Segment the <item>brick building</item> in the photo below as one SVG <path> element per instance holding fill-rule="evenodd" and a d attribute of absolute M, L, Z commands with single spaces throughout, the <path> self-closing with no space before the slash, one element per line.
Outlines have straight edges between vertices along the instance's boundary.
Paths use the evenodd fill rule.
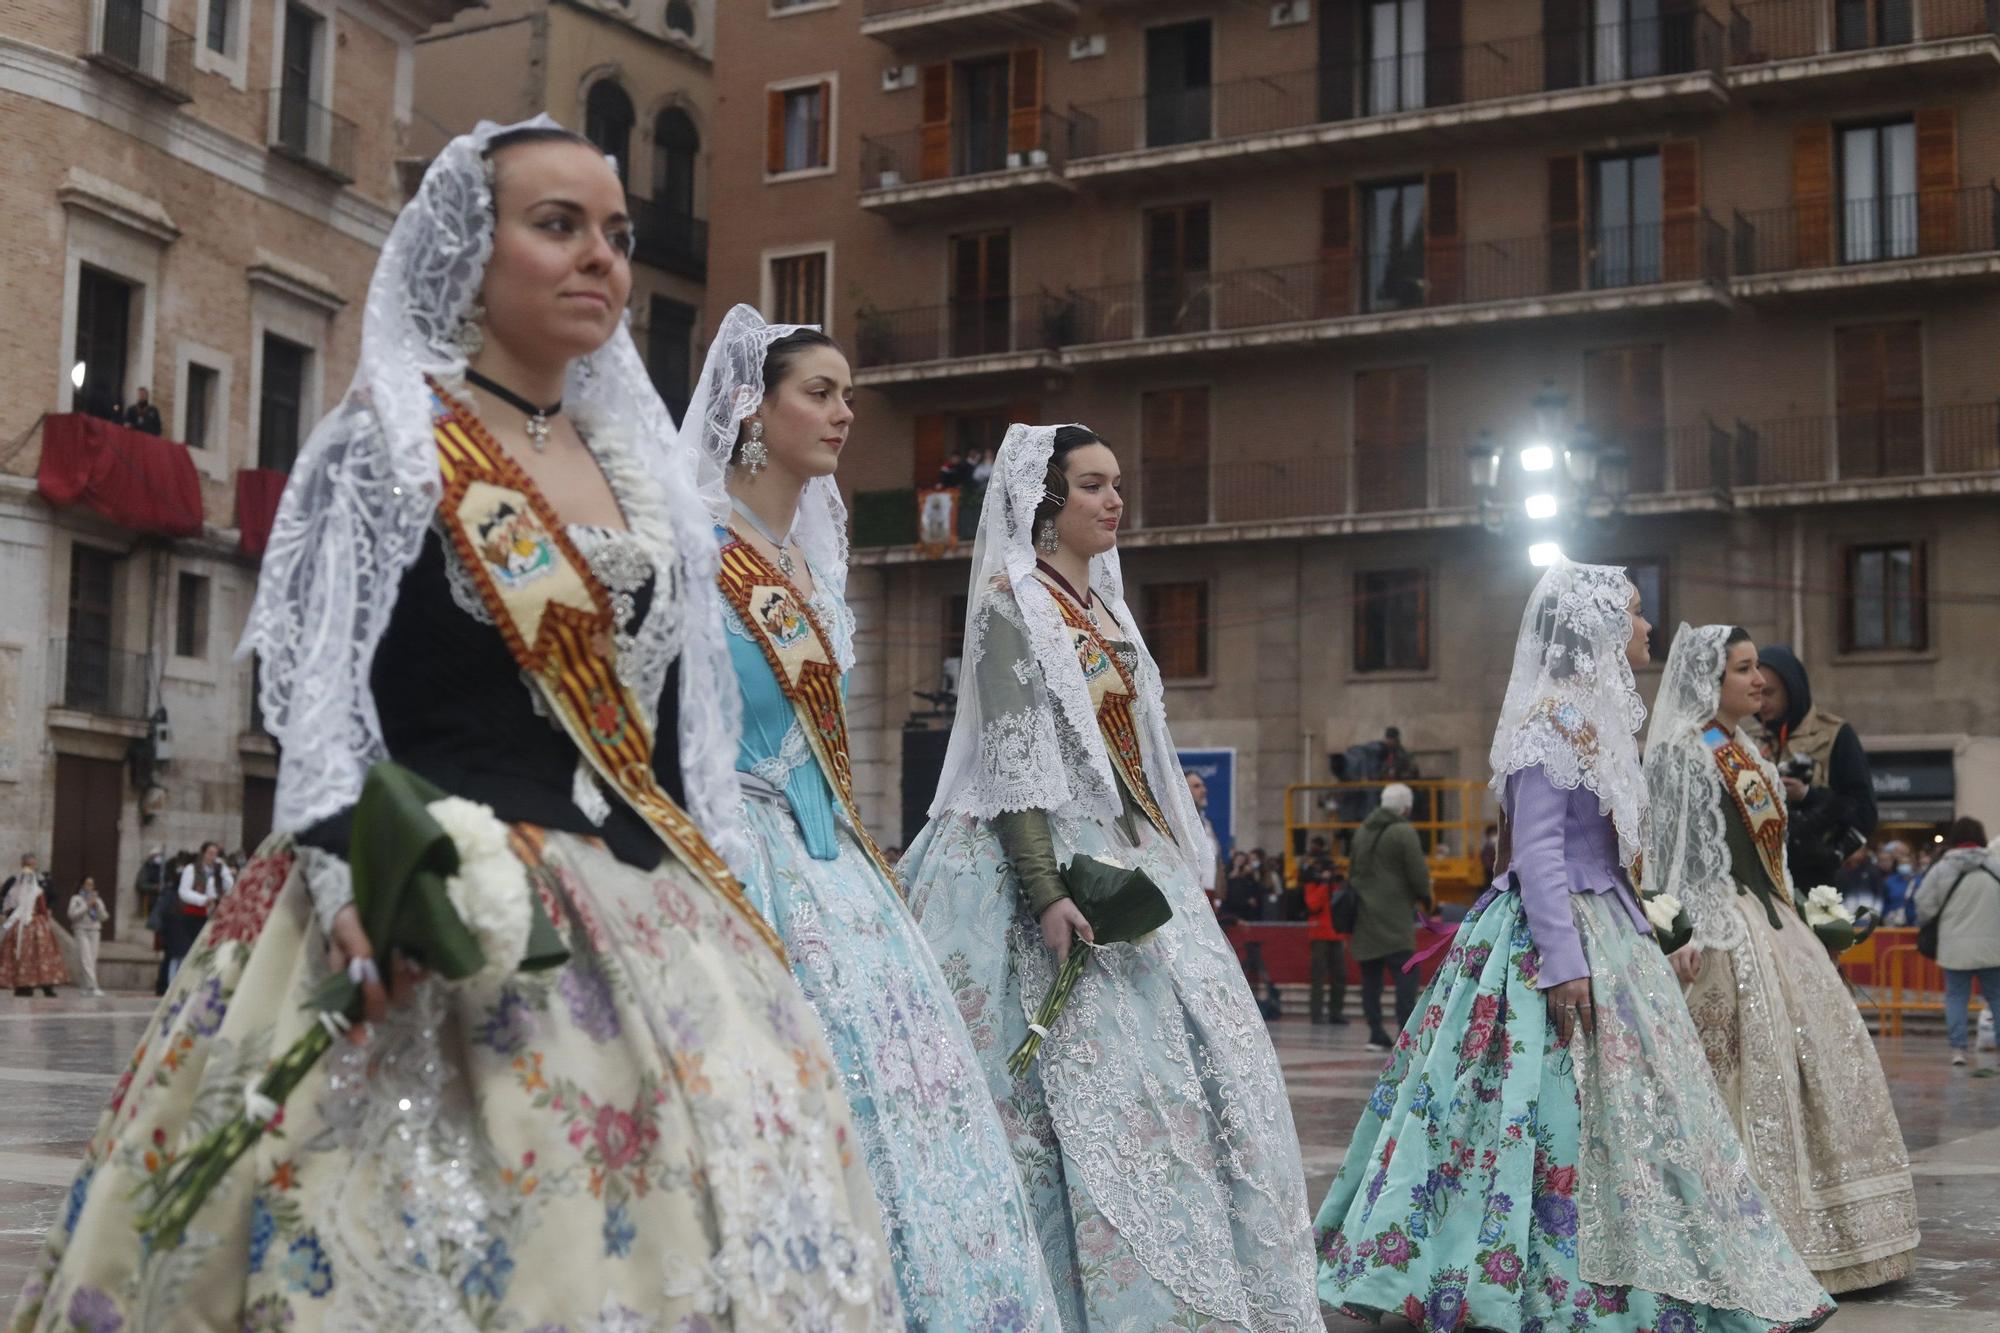
<path fill-rule="evenodd" d="M 416 36 L 464 7 L 464 0 L 12 0 L 0 6 L 0 327 L 0 857 L 35 850 L 65 896 L 89 873 L 115 906 L 111 935 L 138 933 L 131 882 L 147 847 L 253 846 L 269 828 L 276 753 L 254 718 L 250 666 L 232 660 L 256 580 L 256 557 L 285 474 L 311 426 L 344 389 L 354 369 L 366 281 L 402 198 L 395 166 L 409 131 Z M 158 437 L 121 428 L 104 418 L 145 387 L 162 415 Z"/>
<path fill-rule="evenodd" d="M 1329 756 L 1396 724 L 1428 774 L 1481 779 L 1537 540 L 1631 565 L 1666 641 L 1678 620 L 1741 622 L 1761 641 L 1799 644 L 1823 702 L 1852 719 L 1877 757 L 1887 817 L 1917 827 L 1954 810 L 2000 817 L 2000 522 L 1999 339 L 2000 34 L 1986 0 L 1398 0 L 1277 0 L 760 0 L 720 14 L 712 272 L 719 294 L 756 298 L 774 319 L 828 319 L 857 364 L 861 415 L 842 477 L 855 501 L 862 668 L 851 684 L 867 811 L 887 842 L 913 833 L 938 743 L 913 692 L 934 690 L 958 640 L 966 562 L 916 547 L 915 497 L 953 448 L 995 445 L 1009 418 L 1087 421 L 1118 447 L 1135 522 L 1122 541 L 1132 604 L 1166 673 L 1178 742 L 1235 751 L 1235 835 L 1275 846 L 1290 783 L 1327 778 Z"/>

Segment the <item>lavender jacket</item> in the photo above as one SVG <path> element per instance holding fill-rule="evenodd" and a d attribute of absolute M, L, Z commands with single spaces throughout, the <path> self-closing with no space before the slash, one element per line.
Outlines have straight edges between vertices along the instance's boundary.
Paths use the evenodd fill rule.
<path fill-rule="evenodd" d="M 1544 989 L 1590 974 L 1568 898 L 1575 893 L 1616 893 L 1638 933 L 1651 933 L 1619 858 L 1617 833 L 1610 815 L 1600 812 L 1598 797 L 1585 785 L 1569 792 L 1553 786 L 1540 765 L 1515 771 L 1507 780 L 1502 806 L 1510 832 L 1511 868 L 1521 893 L 1524 913 L 1540 959 L 1538 987 Z"/>

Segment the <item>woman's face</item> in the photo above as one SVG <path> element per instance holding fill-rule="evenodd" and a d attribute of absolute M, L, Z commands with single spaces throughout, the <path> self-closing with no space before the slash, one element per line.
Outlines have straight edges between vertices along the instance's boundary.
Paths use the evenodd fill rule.
<path fill-rule="evenodd" d="M 847 359 L 834 347 L 810 346 L 791 358 L 775 391 L 767 395 L 752 420 L 761 421 L 769 465 L 802 481 L 834 473 L 854 420 L 852 376 Z"/>
<path fill-rule="evenodd" d="M 1069 551 L 1089 559 L 1114 549 L 1124 506 L 1121 490 L 1122 478 L 1114 453 L 1099 441 L 1071 450 L 1064 459 L 1064 474 L 1068 487 L 1067 499 L 1054 520 L 1061 543 Z"/>
<path fill-rule="evenodd" d="M 1629 663 L 1635 670 L 1644 666 L 1650 661 L 1650 635 L 1653 627 L 1642 614 L 1640 593 L 1635 586 L 1630 589 L 1627 608 L 1630 625 L 1626 654 Z"/>
<path fill-rule="evenodd" d="M 633 236 L 622 187 L 611 165 L 595 149 L 569 142 L 538 142 L 506 148 L 495 156 L 495 237 L 481 293 L 487 335 L 517 361 L 530 366 L 570 360 L 598 350 L 617 329 L 631 289 L 630 251 Z"/>
<path fill-rule="evenodd" d="M 1740 719 L 1754 715 L 1761 700 L 1762 685 L 1757 663 L 1757 652 L 1755 644 L 1744 640 L 1729 649 L 1722 675 L 1718 711 L 1720 715 Z"/>

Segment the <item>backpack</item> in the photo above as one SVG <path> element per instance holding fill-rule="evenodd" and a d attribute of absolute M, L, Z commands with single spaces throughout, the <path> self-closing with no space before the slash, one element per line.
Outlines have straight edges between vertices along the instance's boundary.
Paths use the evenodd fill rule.
<path fill-rule="evenodd" d="M 1932 961 L 1936 960 L 1939 942 L 1940 928 L 1951 901 L 1960 887 L 1974 874 L 1984 874 L 2000 888 L 2000 877 L 1996 877 L 1988 867 L 1982 864 L 1964 873 L 1954 882 L 1936 916 L 1920 925 L 1916 939 L 1916 948 L 1921 956 Z"/>
<path fill-rule="evenodd" d="M 1350 881 L 1342 884 L 1329 900 L 1328 911 L 1331 925 L 1334 931 L 1343 935 L 1351 936 L 1357 928 L 1360 905 L 1359 895 Z"/>

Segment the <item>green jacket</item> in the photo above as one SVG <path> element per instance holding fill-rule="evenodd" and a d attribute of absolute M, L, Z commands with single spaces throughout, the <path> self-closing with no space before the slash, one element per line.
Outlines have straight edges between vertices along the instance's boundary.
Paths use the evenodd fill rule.
<path fill-rule="evenodd" d="M 1431 899 L 1429 869 L 1416 831 L 1403 816 L 1378 806 L 1353 837 L 1350 879 L 1361 901 L 1356 930 L 1349 948 L 1354 959 L 1365 961 L 1415 949 L 1414 907 Z"/>

